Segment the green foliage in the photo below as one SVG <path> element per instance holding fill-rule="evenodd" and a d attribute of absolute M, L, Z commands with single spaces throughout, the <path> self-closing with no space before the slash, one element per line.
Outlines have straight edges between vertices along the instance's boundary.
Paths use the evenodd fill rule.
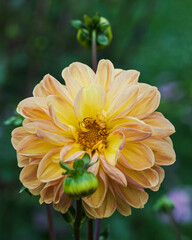
<path fill-rule="evenodd" d="M 171 213 L 174 208 L 174 204 L 171 199 L 165 196 L 161 196 L 163 197 L 159 198 L 154 207 L 154 208 L 156 211 L 166 213 L 166 214 Z"/>

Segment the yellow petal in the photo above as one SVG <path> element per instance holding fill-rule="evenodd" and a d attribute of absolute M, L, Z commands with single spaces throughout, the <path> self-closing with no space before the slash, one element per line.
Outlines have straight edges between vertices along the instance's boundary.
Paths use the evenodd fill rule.
<path fill-rule="evenodd" d="M 144 122 L 134 117 L 125 116 L 127 117 L 117 118 L 113 119 L 107 123 L 107 127 L 112 131 L 121 127 L 125 126 L 129 127 L 133 126 L 134 128 L 135 124 L 145 124 Z"/>
<path fill-rule="evenodd" d="M 55 193 L 57 189 L 60 182 L 61 181 L 55 180 L 57 181 L 54 181 L 46 183 L 44 187 L 40 193 L 40 195 L 41 197 L 39 201 L 41 205 L 44 201 L 47 204 L 49 204 L 53 202 Z"/>
<path fill-rule="evenodd" d="M 40 193 L 44 187 L 46 185 L 43 183 L 42 182 L 39 186 L 33 189 L 29 189 L 30 192 L 35 196 L 40 195 Z"/>
<path fill-rule="evenodd" d="M 151 137 L 145 140 L 142 142 L 152 149 L 153 152 L 155 157 L 155 163 L 159 164 L 160 165 L 170 165 L 174 163 L 176 159 L 175 153 L 172 145 L 169 144 L 166 139 L 162 139 Z"/>
<path fill-rule="evenodd" d="M 50 118 L 49 119 L 48 107 L 44 98 L 36 97 L 29 97 L 31 98 L 27 98 L 20 102 L 17 108 L 17 112 L 23 116 L 23 117 L 35 119 L 45 119 L 49 120 Z"/>
<path fill-rule="evenodd" d="M 116 202 L 113 194 L 108 187 L 108 191 L 107 192 L 104 200 L 100 207 L 96 208 L 93 208 L 88 205 L 85 203 L 83 203 L 84 208 L 85 210 L 88 214 L 88 216 L 91 216 L 93 218 L 107 218 L 111 216 L 114 212 L 116 209 Z"/>
<path fill-rule="evenodd" d="M 154 170 L 152 169 L 148 169 L 139 171 L 133 170 L 130 169 L 125 167 L 121 167 L 122 171 L 126 174 L 127 178 L 134 181 L 140 185 L 141 186 L 146 188 L 150 188 L 153 187 L 157 185 L 159 181 L 159 177 L 158 173 Z M 132 182 L 131 180 L 130 182 Z"/>
<path fill-rule="evenodd" d="M 92 83 L 94 82 L 95 74 L 91 68 L 84 64 L 76 62 L 77 63 L 72 63 L 69 67 L 64 69 L 62 72 L 62 77 L 64 78 L 67 88 L 71 95 L 74 100 L 77 93 L 80 89 L 82 87 L 87 87 Z"/>
<path fill-rule="evenodd" d="M 67 126 L 70 125 L 77 127 L 78 127 L 78 122 L 74 113 L 74 110 L 72 106 L 64 99 L 58 96 L 52 95 L 47 97 L 47 102 L 49 106 L 52 105 L 55 111 L 57 117 L 59 121 Z"/>
<path fill-rule="evenodd" d="M 18 165 L 19 167 L 23 167 L 29 165 L 29 157 L 25 156 L 21 156 L 23 155 L 17 153 L 17 157 Z"/>
<path fill-rule="evenodd" d="M 43 182 L 47 182 L 63 178 L 62 172 L 63 174 L 64 170 L 59 166 L 60 154 L 61 148 L 55 148 L 47 153 L 40 162 L 37 174 L 38 178 Z"/>
<path fill-rule="evenodd" d="M 155 87 L 149 86 L 151 85 L 139 83 L 139 87 L 140 89 L 137 101 L 133 109 L 132 110 L 129 114 L 131 116 L 139 116 L 140 120 L 141 119 L 149 115 L 156 110 L 159 105 L 160 99 L 160 94 L 157 88 Z"/>
<path fill-rule="evenodd" d="M 16 149 L 21 140 L 22 140 L 26 137 L 30 135 L 31 134 L 27 132 L 24 128 L 25 127 L 17 127 L 19 128 L 15 128 L 12 132 L 11 134 L 12 136 L 11 141 L 14 148 Z"/>
<path fill-rule="evenodd" d="M 154 156 L 152 150 L 144 144 L 140 143 L 132 143 L 131 144 L 127 144 L 126 143 L 121 153 L 120 159 L 118 161 L 123 165 L 126 167 L 136 170 L 142 170 L 147 169 L 153 166 L 155 162 Z"/>
<path fill-rule="evenodd" d="M 136 84 L 138 81 L 139 76 L 139 72 L 134 70 L 130 70 L 126 71 L 122 71 L 111 84 L 108 91 L 107 96 L 107 101 L 106 105 L 107 107 L 111 104 L 114 99 L 118 94 L 122 93 L 127 86 L 131 86 L 131 84 Z"/>
<path fill-rule="evenodd" d="M 100 86 L 96 84 L 92 84 L 86 89 L 87 88 L 82 88 L 78 93 L 76 97 L 74 105 L 75 113 L 79 121 L 81 121 L 85 118 L 89 117 L 95 119 L 98 114 L 104 107 L 106 100 L 106 94 L 103 88 Z"/>
<path fill-rule="evenodd" d="M 93 165 L 87 169 L 89 170 L 87 171 L 91 172 L 96 176 L 98 173 L 100 165 L 99 156 L 97 152 L 91 157 L 91 159 L 90 164 L 94 163 L 94 165 Z"/>
<path fill-rule="evenodd" d="M 103 153 L 107 162 L 111 165 L 114 166 L 116 165 L 117 159 L 119 155 L 119 150 L 123 141 L 123 134 L 110 134 L 107 139 L 106 147 Z"/>
<path fill-rule="evenodd" d="M 17 148 L 17 152 L 25 156 L 39 156 L 43 155 L 55 147 L 54 145 L 44 141 L 35 136 L 36 135 L 30 135 L 32 136 L 25 137 L 19 144 Z"/>
<path fill-rule="evenodd" d="M 147 118 L 143 119 L 144 122 L 152 127 L 152 132 L 153 130 L 152 136 L 157 137 L 163 138 L 169 136 L 175 132 L 175 128 L 174 127 L 169 120 L 164 117 L 163 114 L 162 114 L 158 112 L 154 112 L 149 116 Z"/>
<path fill-rule="evenodd" d="M 66 138 L 65 136 L 55 133 L 53 133 L 46 131 L 38 129 L 36 131 L 36 136 L 44 141 L 48 142 L 57 146 L 62 146 L 66 144 L 66 143 L 73 142 L 73 140 L 69 138 Z"/>
<path fill-rule="evenodd" d="M 125 70 L 119 69 L 114 69 L 114 81 L 119 75 L 119 74 L 123 72 Z"/>
<path fill-rule="evenodd" d="M 132 85 L 127 87 L 121 92 L 121 93 L 116 96 L 112 102 L 109 107 L 106 107 L 107 114 L 107 118 L 108 120 L 114 117 L 117 118 L 126 116 L 131 110 L 133 107 L 136 101 L 139 90 L 139 89 L 138 85 Z"/>
<path fill-rule="evenodd" d="M 114 68 L 112 63 L 108 60 L 100 60 L 98 64 L 98 65 L 96 73 L 96 83 L 103 87 L 105 90 L 106 91 L 108 90 L 110 85 L 113 80 L 114 76 Z"/>
<path fill-rule="evenodd" d="M 24 186 L 30 189 L 33 189 L 37 187 L 41 184 L 40 180 L 38 180 L 37 175 L 38 164 L 34 165 L 31 165 L 25 166 L 22 170 L 20 174 L 20 180 Z"/>
<path fill-rule="evenodd" d="M 89 197 L 87 197 L 83 198 L 83 200 L 88 206 L 92 208 L 96 208 L 100 207 L 104 200 L 107 192 L 108 184 L 107 178 L 105 174 L 101 168 L 97 177 L 98 183 L 98 187 L 95 193 L 94 193 Z"/>
<path fill-rule="evenodd" d="M 81 156 L 86 152 L 81 144 L 75 142 L 73 143 L 69 143 L 64 146 L 61 151 L 60 156 L 61 161 L 64 161 L 65 163 L 69 163 L 74 161 L 76 157 L 77 158 Z"/>
<path fill-rule="evenodd" d="M 111 165 L 107 163 L 102 155 L 100 157 L 102 161 L 102 166 L 104 170 L 109 177 L 114 180 L 118 183 L 123 186 L 126 186 L 127 185 L 127 181 L 125 176 L 118 168 Z"/>
<path fill-rule="evenodd" d="M 56 210 L 61 212 L 62 214 L 66 213 L 66 212 L 73 202 L 73 199 L 69 198 L 65 193 L 64 195 L 64 191 L 61 197 L 60 196 L 60 201 L 58 203 L 54 203 L 53 206 L 55 210 L 56 208 Z"/>
<path fill-rule="evenodd" d="M 145 191 L 136 189 L 133 188 L 128 185 L 125 187 L 118 185 L 114 183 L 113 186 L 115 189 L 115 190 L 119 196 L 121 198 L 130 205 L 136 208 L 143 208 L 148 199 L 148 195 Z"/>

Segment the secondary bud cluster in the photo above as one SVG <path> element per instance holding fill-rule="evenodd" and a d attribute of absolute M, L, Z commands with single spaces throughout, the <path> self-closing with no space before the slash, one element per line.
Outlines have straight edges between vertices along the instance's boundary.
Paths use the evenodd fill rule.
<path fill-rule="evenodd" d="M 75 159 L 73 166 L 73 168 L 71 167 L 67 164 L 63 162 L 60 162 L 60 166 L 65 170 L 67 170 L 62 174 L 67 175 L 68 175 L 65 179 L 63 183 L 63 187 L 65 194 L 72 198 L 77 199 L 78 199 L 89 196 L 95 192 L 98 186 L 98 182 L 97 179 L 93 173 L 87 172 L 87 169 L 95 163 L 91 164 L 90 163 L 90 158 L 88 154 L 85 154 L 83 158 L 81 159 Z"/>
<path fill-rule="evenodd" d="M 83 21 L 79 20 L 72 20 L 72 22 L 71 22 L 74 27 L 78 29 L 77 36 L 78 41 L 79 41 L 82 46 L 88 49 L 91 49 L 92 45 L 92 32 L 95 31 L 96 33 L 96 40 L 97 50 L 101 50 L 105 48 L 105 47 L 109 45 L 112 39 L 112 34 L 111 27 L 109 22 L 106 18 L 102 17 L 97 13 L 90 17 L 84 14 L 84 18 Z"/>

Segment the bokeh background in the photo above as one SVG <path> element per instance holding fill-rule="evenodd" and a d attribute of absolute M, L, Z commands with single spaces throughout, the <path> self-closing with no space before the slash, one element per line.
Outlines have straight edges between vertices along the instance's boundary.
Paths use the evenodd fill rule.
<path fill-rule="evenodd" d="M 76 31 L 70 24 L 70 19 L 81 19 L 83 14 L 91 15 L 98 12 L 109 20 L 112 26 L 113 38 L 111 45 L 97 55 L 99 59 L 104 58 L 110 59 L 117 68 L 135 69 L 141 72 L 140 81 L 158 86 L 162 96 L 161 103 L 159 109 L 176 127 L 176 133 L 172 137 L 177 156 L 177 161 L 173 166 L 165 167 L 166 177 L 158 193 L 150 192 L 150 199 L 143 210 L 133 210 L 132 216 L 127 218 L 115 213 L 111 218 L 103 220 L 102 230 L 108 226 L 109 230 L 109 240 L 124 240 L 128 239 L 141 240 L 148 240 L 177 239 L 168 220 L 156 213 L 153 208 L 156 201 L 164 194 L 169 194 L 176 202 L 178 211 L 176 217 L 184 240 L 192 239 L 191 204 L 192 166 L 192 35 L 192 0 L 90 0 L 72 0 L 68 1 L 52 0 L 0 0 L 0 117 L 1 121 L 0 132 L 0 240 L 43 240 L 48 239 L 48 226 L 46 216 L 45 206 L 38 203 L 38 197 L 30 197 L 27 193 L 19 194 L 21 184 L 18 178 L 20 170 L 17 166 L 16 154 L 10 142 L 10 136 L 13 126 L 5 126 L 4 121 L 12 116 L 19 101 L 26 97 L 31 96 L 33 87 L 41 80 L 46 73 L 50 73 L 62 82 L 61 73 L 62 69 L 74 61 L 80 61 L 91 66 L 91 59 L 90 52 L 80 46 L 76 39 Z M 60 213 L 54 212 L 54 221 L 58 239 L 72 239 L 72 228 L 64 222 Z M 82 231 L 82 239 L 85 239 L 85 226 Z"/>

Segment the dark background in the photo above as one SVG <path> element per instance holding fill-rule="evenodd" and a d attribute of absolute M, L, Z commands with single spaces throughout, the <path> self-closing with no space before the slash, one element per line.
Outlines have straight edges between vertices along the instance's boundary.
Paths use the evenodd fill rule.
<path fill-rule="evenodd" d="M 1 118 L 0 133 L 0 240 L 39 240 L 48 239 L 48 233 L 45 206 L 38 203 L 38 197 L 29 197 L 27 193 L 19 194 L 21 184 L 18 178 L 20 170 L 17 166 L 15 151 L 10 142 L 10 136 L 13 126 L 6 126 L 2 123 L 8 118 L 12 116 L 19 101 L 26 97 L 31 96 L 33 87 L 42 79 L 45 74 L 49 73 L 62 82 L 61 73 L 62 69 L 74 61 L 78 61 L 91 65 L 91 56 L 89 51 L 81 47 L 76 39 L 76 31 L 70 24 L 70 19 L 82 19 L 83 14 L 91 15 L 98 12 L 109 20 L 112 26 L 113 40 L 109 47 L 98 53 L 98 59 L 106 58 L 111 60 L 116 68 L 135 69 L 141 72 L 140 81 L 158 86 L 162 96 L 161 103 L 159 109 L 176 127 L 176 132 L 172 137 L 177 156 L 177 161 L 172 167 L 165 167 L 166 177 L 159 192 L 150 192 L 150 199 L 143 210 L 133 210 L 132 217 L 124 217 L 116 212 L 111 218 L 103 220 L 103 229 L 109 225 L 110 240 L 123 240 L 127 239 L 142 240 L 171 240 L 176 238 L 169 222 L 164 222 L 160 216 L 154 212 L 153 207 L 155 203 L 162 195 L 167 194 L 174 189 L 188 189 L 186 194 L 190 194 L 190 186 L 192 182 L 192 142 L 191 138 L 192 126 L 192 6 L 192 0 L 89 0 L 72 0 L 68 1 L 52 0 L 0 0 L 0 114 Z M 72 239 L 72 228 L 65 223 L 59 212 L 54 212 L 54 218 L 57 234 L 57 239 Z M 183 224 L 179 222 L 179 226 L 184 240 L 191 239 L 192 233 L 192 225 L 190 220 Z M 82 239 L 85 239 L 85 227 L 82 231 Z M 180 205 L 181 212 L 184 206 Z"/>

